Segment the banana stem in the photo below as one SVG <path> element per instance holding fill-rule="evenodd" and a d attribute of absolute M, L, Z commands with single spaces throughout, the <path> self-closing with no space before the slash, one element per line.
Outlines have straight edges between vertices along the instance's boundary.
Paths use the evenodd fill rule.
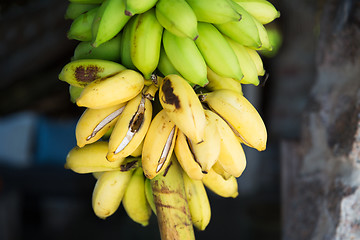
<path fill-rule="evenodd" d="M 165 171 L 156 176 L 151 182 L 156 208 L 158 222 L 161 238 L 163 240 L 181 240 L 185 239 L 190 240 L 195 239 L 191 217 L 185 193 L 184 184 L 180 167 L 176 160 L 172 157 L 172 161 Z"/>

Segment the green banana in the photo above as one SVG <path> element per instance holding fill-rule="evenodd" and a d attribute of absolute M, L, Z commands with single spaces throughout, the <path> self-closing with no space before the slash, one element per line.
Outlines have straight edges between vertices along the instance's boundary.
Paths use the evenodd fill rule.
<path fill-rule="evenodd" d="M 162 37 L 163 27 L 159 23 L 156 18 L 155 13 L 155 9 L 151 9 L 146 12 L 139 15 L 134 16 L 135 20 L 133 25 L 131 29 L 131 40 L 130 38 L 131 45 L 130 47 L 131 59 L 133 63 L 139 71 L 141 71 L 147 81 L 151 76 L 157 67 L 159 61 L 161 41 Z"/>
<path fill-rule="evenodd" d="M 69 19 L 73 20 L 75 19 L 82 14 L 94 8 L 100 6 L 96 4 L 86 4 L 80 3 L 70 2 L 67 7 L 64 17 L 65 19 Z"/>
<path fill-rule="evenodd" d="M 99 178 L 96 183 L 93 191 L 92 200 L 92 205 L 94 213 L 100 218 L 104 219 L 112 215 L 118 208 L 123 198 L 124 194 L 132 175 L 132 171 L 127 171 L 123 172 L 119 171 L 109 171 L 103 173 Z"/>
<path fill-rule="evenodd" d="M 134 172 L 126 189 L 123 197 L 122 202 L 124 208 L 129 217 L 134 221 L 142 225 L 142 226 L 146 226 L 149 224 L 149 220 L 151 215 L 151 208 L 147 201 L 145 193 L 145 179 L 142 168 L 138 167 Z"/>
<path fill-rule="evenodd" d="M 261 47 L 255 49 L 260 50 L 272 51 L 272 46 L 266 29 L 263 24 L 261 24 L 258 20 L 254 19 L 254 21 L 256 25 L 259 32 L 259 36 L 261 41 Z M 250 45 L 249 47 L 251 47 Z"/>
<path fill-rule="evenodd" d="M 164 29 L 163 38 L 163 43 L 164 49 L 170 61 L 177 71 L 188 81 L 192 83 L 197 85 L 204 86 L 208 83 L 207 76 L 207 67 L 204 59 L 203 58 L 194 41 L 188 38 L 180 37 L 176 36 L 170 32 Z"/>
<path fill-rule="evenodd" d="M 82 115 L 77 123 L 76 127 L 75 134 L 77 141 L 77 146 L 81 147 L 94 142 L 98 140 L 110 129 L 115 125 L 119 117 L 123 111 L 125 107 L 125 103 L 120 103 L 122 104 L 112 106 L 107 108 L 97 109 L 86 109 Z"/>
<path fill-rule="evenodd" d="M 119 159 L 113 162 L 109 162 L 106 158 L 106 155 L 108 151 L 108 142 L 99 141 L 94 143 L 93 143 L 80 148 L 76 146 L 69 152 L 66 158 L 65 168 L 73 171 L 77 173 L 86 173 L 108 171 L 117 170 L 121 170 L 121 165 L 125 159 Z"/>
<path fill-rule="evenodd" d="M 131 56 L 131 36 L 132 28 L 134 28 L 135 19 L 134 17 L 130 19 L 121 32 L 121 44 L 120 48 L 121 48 L 120 52 L 121 56 L 121 62 L 126 68 L 136 70 L 136 68 L 132 61 Z"/>
<path fill-rule="evenodd" d="M 189 5 L 185 0 L 159 0 L 156 5 L 155 12 L 156 10 L 156 16 L 160 24 L 168 31 L 177 36 L 182 37 L 187 37 L 194 40 L 198 37 L 197 24 L 197 19 L 195 13 Z"/>
<path fill-rule="evenodd" d="M 76 46 L 72 60 L 85 59 L 100 59 L 112 61 L 116 62 L 120 62 L 121 57 L 120 52 L 121 36 L 119 35 L 95 48 L 92 46 L 91 41 L 83 42 L 81 42 Z"/>
<path fill-rule="evenodd" d="M 73 86 L 83 88 L 91 82 L 97 79 L 99 79 L 107 76 L 112 75 L 126 69 L 125 67 L 118 63 L 110 61 L 98 59 L 82 59 L 80 60 L 76 60 L 69 63 L 65 65 L 58 76 L 59 80 L 64 81 Z"/>
<path fill-rule="evenodd" d="M 78 87 L 70 85 L 69 86 L 69 90 L 70 100 L 72 103 L 76 103 L 76 99 L 80 96 L 83 89 L 82 87 Z"/>
<path fill-rule="evenodd" d="M 231 5 L 227 0 L 214 0 L 210 1 L 204 0 L 186 0 L 193 10 L 194 11 L 198 21 L 202 22 L 206 22 L 210 23 L 219 24 L 232 21 L 238 21 L 241 19 L 241 15 L 235 11 Z"/>
<path fill-rule="evenodd" d="M 97 47 L 104 43 L 108 41 L 117 35 L 128 21 L 130 17 L 123 14 L 125 10 L 125 0 L 105 0 L 101 5 L 94 19 L 92 26 L 92 42 L 93 40 L 92 46 Z"/>
<path fill-rule="evenodd" d="M 242 91 L 242 87 L 240 82 L 232 78 L 227 77 L 223 77 L 217 74 L 208 67 L 207 68 L 207 77 L 209 81 L 209 83 L 204 87 L 208 90 L 213 91 L 223 89 L 227 89 L 235 91 L 239 93 L 239 94 L 243 94 Z"/>
<path fill-rule="evenodd" d="M 192 179 L 183 171 L 183 176 L 185 191 L 193 225 L 199 230 L 203 231 L 209 223 L 211 218 L 211 210 L 210 205 L 206 191 L 204 186 L 201 180 L 196 180 Z"/>
<path fill-rule="evenodd" d="M 98 79 L 92 82 L 85 87 L 80 96 L 75 103 L 79 106 L 97 109 L 113 106 L 127 101 L 138 95 L 144 87 L 144 79 L 141 74 L 133 70 L 126 69 L 120 72 L 110 76 L 104 78 Z"/>
<path fill-rule="evenodd" d="M 235 2 L 240 5 L 261 23 L 263 24 L 267 24 L 271 22 L 275 19 L 279 17 L 280 17 L 280 12 L 276 10 L 276 9 L 269 1 L 263 0 L 232 0 Z"/>
<path fill-rule="evenodd" d="M 151 179 L 145 178 L 145 192 L 146 198 L 148 202 L 149 206 L 150 205 L 152 211 L 156 216 L 156 206 L 154 200 L 154 198 L 151 185 L 150 180 Z"/>
<path fill-rule="evenodd" d="M 67 36 L 69 39 L 73 39 L 81 41 L 91 41 L 92 37 L 92 24 L 99 9 L 99 7 L 96 7 L 80 15 L 76 18 L 75 18 L 70 27 L 69 31 L 67 32 Z"/>
<path fill-rule="evenodd" d="M 257 48 L 261 47 L 261 40 L 259 35 L 259 31 L 254 19 L 251 14 L 249 14 L 246 10 L 236 3 L 231 3 L 236 11 L 242 15 L 242 20 L 235 22 L 236 21 L 220 24 L 215 24 L 216 28 L 223 34 L 227 36 L 241 44 L 245 46 L 248 46 L 253 48 Z"/>
<path fill-rule="evenodd" d="M 129 16 L 132 16 L 136 14 L 140 14 L 145 12 L 154 7 L 157 2 L 157 0 L 125 0 L 125 14 Z"/>
<path fill-rule="evenodd" d="M 212 24 L 208 23 L 203 23 L 199 22 L 198 25 L 199 37 L 195 42 L 200 51 L 204 58 L 207 64 L 213 71 L 222 76 L 229 77 L 239 80 L 242 79 L 243 75 L 236 56 L 229 44 L 224 37 Z"/>
<path fill-rule="evenodd" d="M 105 0 L 69 0 L 70 2 L 75 3 L 90 4 L 99 4 L 103 2 Z"/>
<path fill-rule="evenodd" d="M 163 45 L 162 44 L 160 51 L 160 55 L 159 62 L 157 67 L 160 72 L 165 76 L 169 75 L 170 74 L 175 74 L 180 75 L 180 74 L 175 68 L 169 59 L 164 49 Z"/>

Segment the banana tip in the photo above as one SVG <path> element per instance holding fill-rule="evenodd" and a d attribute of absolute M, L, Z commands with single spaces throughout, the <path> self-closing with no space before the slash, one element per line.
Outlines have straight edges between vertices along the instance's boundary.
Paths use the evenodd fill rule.
<path fill-rule="evenodd" d="M 133 16 L 133 12 L 132 14 L 129 10 L 125 10 L 125 15 L 127 16 L 131 16 L 129 17 Z"/>

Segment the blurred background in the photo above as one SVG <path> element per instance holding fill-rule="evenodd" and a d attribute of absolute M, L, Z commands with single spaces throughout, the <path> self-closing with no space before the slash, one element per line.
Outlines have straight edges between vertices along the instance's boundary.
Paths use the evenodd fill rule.
<path fill-rule="evenodd" d="M 84 109 L 78 107 L 70 102 L 67 83 L 59 81 L 57 77 L 64 65 L 69 62 L 77 42 L 66 37 L 71 21 L 63 19 L 68 0 L 15 0 L 13 1 L 0 1 L 0 77 L 0 240 L 37 239 L 144 239 L 160 239 L 155 216 L 152 216 L 149 227 L 142 227 L 130 220 L 122 207 L 112 216 L 105 220 L 98 219 L 92 211 L 91 204 L 91 196 L 95 181 L 91 174 L 83 175 L 64 169 L 65 159 L 68 151 L 76 145 L 74 132 L 76 123 Z M 318 4 L 325 1 L 276 0 L 272 2 L 281 13 L 281 17 L 272 24 L 281 34 L 283 40 L 280 49 L 274 57 L 262 57 L 269 77 L 264 86 L 258 87 L 250 86 L 244 87 L 244 94 L 259 110 L 267 126 L 269 137 L 266 151 L 260 153 L 248 148 L 245 149 L 248 162 L 244 174 L 238 179 L 239 187 L 239 196 L 235 199 L 224 199 L 208 192 L 212 209 L 212 219 L 205 232 L 196 231 L 196 239 L 217 239 L 223 237 L 247 240 L 256 240 L 260 239 L 273 240 L 281 239 L 281 168 L 280 147 L 282 142 L 296 140 L 300 137 L 301 114 L 306 105 L 309 91 L 315 75 L 315 48 L 319 29 L 318 25 L 320 14 Z"/>

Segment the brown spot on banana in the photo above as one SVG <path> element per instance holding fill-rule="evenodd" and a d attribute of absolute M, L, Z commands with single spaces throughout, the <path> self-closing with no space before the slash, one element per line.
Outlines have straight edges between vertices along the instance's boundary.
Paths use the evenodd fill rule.
<path fill-rule="evenodd" d="M 180 108 L 180 104 L 179 97 L 173 93 L 174 90 L 171 83 L 168 79 L 167 80 L 165 77 L 164 82 L 161 88 L 164 95 L 163 95 L 165 99 L 162 99 L 165 103 L 174 105 L 176 109 L 178 109 Z"/>
<path fill-rule="evenodd" d="M 84 86 L 89 83 L 99 78 L 98 73 L 103 72 L 104 70 L 104 69 L 98 66 L 94 65 L 89 65 L 87 66 L 78 66 L 76 67 L 74 72 L 75 78 L 79 83 L 79 84 L 83 84 Z"/>

